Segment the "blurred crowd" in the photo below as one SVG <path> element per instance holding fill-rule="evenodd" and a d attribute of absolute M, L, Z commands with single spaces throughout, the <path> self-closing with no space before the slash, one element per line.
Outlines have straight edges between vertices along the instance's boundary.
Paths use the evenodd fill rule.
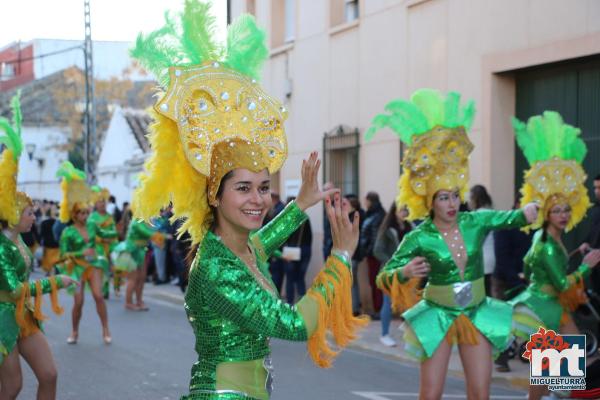
<path fill-rule="evenodd" d="M 179 285 L 184 292 L 187 282 L 187 270 L 185 260 L 189 250 L 188 234 L 178 239 L 176 233 L 179 223 L 172 224 L 169 220 L 172 215 L 171 207 L 162 210 L 161 215 L 152 221 L 152 225 L 166 237 L 165 244 L 162 248 L 149 242 L 144 264 L 148 272 L 148 279 L 157 285 L 168 284 Z M 34 210 L 36 217 L 36 221 L 30 232 L 22 235 L 25 244 L 31 249 L 35 256 L 35 266 L 43 269 L 46 273 L 50 273 L 59 259 L 59 242 L 61 233 L 65 226 L 59 219 L 59 202 L 43 199 L 36 199 L 34 203 Z M 119 206 L 114 196 L 110 196 L 109 200 L 106 206 L 108 214 L 112 216 L 116 224 L 119 242 L 125 240 L 132 217 L 132 213 L 128 202 L 124 202 Z"/>

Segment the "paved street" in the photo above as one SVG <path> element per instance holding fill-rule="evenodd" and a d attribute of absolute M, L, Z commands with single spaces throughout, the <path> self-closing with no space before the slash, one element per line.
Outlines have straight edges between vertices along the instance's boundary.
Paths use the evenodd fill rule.
<path fill-rule="evenodd" d="M 176 301 L 177 291 L 173 290 L 151 293 L 153 286 L 148 284 L 149 292 L 147 302 L 152 309 L 148 312 L 130 312 L 123 308 L 122 299 L 111 298 L 108 303 L 110 324 L 113 336 L 113 344 L 107 347 L 102 343 L 100 326 L 90 294 L 86 299 L 78 345 L 67 345 L 66 339 L 70 332 L 70 313 L 71 299 L 63 293 L 60 301 L 67 311 L 60 317 L 52 315 L 45 325 L 46 333 L 58 365 L 59 375 L 58 400 L 148 399 L 157 400 L 177 399 L 186 392 L 190 368 L 195 360 L 192 331 L 188 324 L 182 307 Z M 306 353 L 304 344 L 273 341 L 272 345 L 275 368 L 275 391 L 272 398 L 289 400 L 318 399 L 361 399 L 380 400 L 415 399 L 418 388 L 418 371 L 415 365 L 399 361 L 368 351 L 348 349 L 339 357 L 333 369 L 321 370 L 313 366 Z M 449 377 L 446 386 L 447 399 L 464 399 L 464 382 L 460 379 Z M 25 366 L 24 387 L 20 399 L 35 399 L 35 378 Z M 493 399 L 523 399 L 525 392 L 496 386 L 493 391 Z M 45 313 L 50 316 L 50 310 L 45 300 Z"/>

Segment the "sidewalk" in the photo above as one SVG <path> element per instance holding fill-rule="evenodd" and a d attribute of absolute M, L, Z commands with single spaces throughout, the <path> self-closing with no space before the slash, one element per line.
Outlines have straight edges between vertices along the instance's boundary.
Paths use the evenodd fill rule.
<path fill-rule="evenodd" d="M 360 337 L 350 345 L 351 348 L 365 350 L 383 357 L 391 358 L 397 360 L 410 364 L 414 364 L 415 368 L 418 368 L 418 364 L 414 361 L 406 356 L 403 351 L 402 332 L 397 328 L 400 324 L 400 320 L 393 320 L 390 329 L 390 334 L 398 343 L 397 347 L 390 348 L 383 345 L 379 342 L 381 327 L 380 321 L 372 321 L 367 328 L 362 331 Z M 523 389 L 527 389 L 529 380 L 529 365 L 517 360 L 510 360 L 511 373 L 499 373 L 493 370 L 492 382 L 498 384 L 509 385 L 516 388 Z M 154 299 L 180 305 L 184 305 L 183 294 L 178 286 L 167 284 L 157 286 L 151 283 L 147 283 L 144 292 L 145 296 Z M 449 368 L 449 375 L 460 378 L 464 377 L 462 366 L 456 346 L 450 359 Z"/>

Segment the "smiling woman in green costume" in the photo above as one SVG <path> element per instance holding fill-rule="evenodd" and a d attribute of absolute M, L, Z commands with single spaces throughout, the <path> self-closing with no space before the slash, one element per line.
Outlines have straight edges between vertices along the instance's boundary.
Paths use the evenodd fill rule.
<path fill-rule="evenodd" d="M 535 218 L 537 206 L 530 204 L 524 210 L 506 211 L 485 210 L 463 213 L 458 210 L 468 188 L 468 157 L 473 147 L 466 134 L 474 115 L 473 103 L 460 108 L 460 94 L 451 92 L 444 98 L 439 92 L 429 89 L 419 89 L 413 94 L 410 101 L 394 100 L 385 107 L 389 113 L 376 116 L 367 135 L 369 139 L 379 128 L 390 127 L 408 147 L 403 160 L 403 173 L 399 182 L 398 206 L 407 206 L 410 220 L 424 219 L 422 224 L 405 236 L 395 253 L 383 268 L 377 279 L 378 286 L 391 297 L 395 308 L 408 309 L 402 314 L 405 320 L 405 350 L 411 355 L 421 361 L 420 399 L 438 399 L 442 396 L 452 345 L 457 343 L 465 374 L 468 399 L 489 399 L 492 353 L 504 350 L 510 338 L 512 309 L 506 303 L 487 297 L 484 289 L 482 249 L 484 239 L 491 230 L 523 226 Z M 415 304 L 416 286 L 423 277 L 429 277 L 421 300 Z"/>
<path fill-rule="evenodd" d="M 185 297 L 185 308 L 196 337 L 198 360 L 193 366 L 188 399 L 268 399 L 272 388 L 269 337 L 308 342 L 308 352 L 319 366 L 328 367 L 337 352 L 327 344 L 326 332 L 330 331 L 338 347 L 344 347 L 353 338 L 355 329 L 366 323 L 366 319 L 353 317 L 350 292 L 352 283 L 350 258 L 358 242 L 358 219 L 349 222 L 347 209 L 342 210 L 337 193 L 335 209 L 328 203 L 328 215 L 331 222 L 334 250 L 307 293 L 295 307 L 280 300 L 268 270 L 268 259 L 306 219 L 305 210 L 332 195 L 336 190 L 322 192 L 316 184 L 320 163 L 315 152 L 301 165 L 302 185 L 296 200 L 264 228 L 259 229 L 271 203 L 269 176 L 279 170 L 287 157 L 287 142 L 283 125 L 287 115 L 286 109 L 257 85 L 261 65 L 268 56 L 264 34 L 249 15 L 241 16 L 229 26 L 226 46 L 218 46 L 212 39 L 214 20 L 208 13 L 209 6 L 197 1 L 187 0 L 183 14 L 167 15 L 165 27 L 138 39 L 132 55 L 153 72 L 166 90 L 158 96 L 150 138 L 153 151 L 133 201 L 135 215 L 148 221 L 172 201 L 174 217 L 185 219 L 182 230 L 187 230 L 198 247 L 189 274 L 189 283 Z"/>

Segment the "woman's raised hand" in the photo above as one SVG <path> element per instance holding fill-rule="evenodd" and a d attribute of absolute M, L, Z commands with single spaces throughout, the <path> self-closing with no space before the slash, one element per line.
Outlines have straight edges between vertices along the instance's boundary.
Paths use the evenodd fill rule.
<path fill-rule="evenodd" d="M 339 192 L 339 190 L 334 188 L 326 191 L 321 191 L 318 184 L 318 173 L 321 163 L 321 162 L 318 158 L 318 152 L 312 152 L 307 160 L 303 160 L 301 173 L 302 179 L 302 183 L 296 201 L 297 206 L 303 211 L 334 194 Z"/>
<path fill-rule="evenodd" d="M 357 212 L 351 222 L 349 215 L 350 211 L 349 207 L 349 203 L 342 204 L 339 193 L 335 193 L 333 203 L 328 195 L 325 199 L 325 205 L 327 217 L 330 222 L 333 246 L 332 251 L 346 252 L 351 257 L 357 246 L 360 232 L 359 225 L 359 217 Z"/>
<path fill-rule="evenodd" d="M 534 202 L 529 202 L 531 203 L 526 204 L 522 209 L 528 224 L 531 224 L 537 220 L 538 214 L 539 208 L 540 208 L 538 203 Z"/>
<path fill-rule="evenodd" d="M 586 264 L 591 268 L 593 268 L 597 266 L 600 262 L 600 250 L 596 249 L 593 249 L 586 254 L 582 262 Z"/>

